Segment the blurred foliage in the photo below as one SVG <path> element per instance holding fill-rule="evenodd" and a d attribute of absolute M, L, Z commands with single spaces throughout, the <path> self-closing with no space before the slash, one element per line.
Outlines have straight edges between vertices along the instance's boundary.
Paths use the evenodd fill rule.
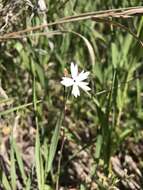
<path fill-rule="evenodd" d="M 143 60 L 142 53 L 142 48 L 138 41 L 127 31 L 104 22 L 100 22 L 87 19 L 88 20 L 67 23 L 46 27 L 37 31 L 31 31 L 24 36 L 16 39 L 8 39 L 0 42 L 1 57 L 0 58 L 0 71 L 1 87 L 0 94 L 1 136 L 3 137 L 3 128 L 9 127 L 13 133 L 11 132 L 1 140 L 1 145 L 8 141 L 10 145 L 6 152 L 7 158 L 3 158 L 8 165 L 8 178 L 3 169 L 1 172 L 1 179 L 2 188 L 11 189 L 21 188 L 30 189 L 35 189 L 38 184 L 39 190 L 46 189 L 55 189 L 57 175 L 58 160 L 60 147 L 62 143 L 62 132 L 61 127 L 64 127 L 66 139 L 63 151 L 60 176 L 59 181 L 61 187 L 68 188 L 73 187 L 79 189 L 109 189 L 120 188 L 138 189 L 142 187 L 142 183 L 141 176 L 136 178 L 136 176 L 129 179 L 131 173 L 130 171 L 121 176 L 116 173 L 115 163 L 113 164 L 110 159 L 116 155 L 121 159 L 126 155 L 130 155 L 134 146 L 140 142 L 143 136 L 142 129 L 143 114 L 142 93 L 143 88 L 142 69 Z M 101 0 L 92 1 L 66 0 L 45 0 L 45 9 L 39 6 L 38 1 L 26 0 L 21 1 L 15 0 L 8 1 L 2 0 L 0 4 L 0 36 L 12 32 L 21 31 L 19 30 L 53 22 L 67 16 L 76 15 L 81 13 L 137 6 L 141 6 L 142 2 L 138 0 L 134 1 L 130 0 L 123 1 Z M 69 71 L 71 61 L 77 63 L 81 70 L 90 70 L 90 76 L 89 82 L 92 89 L 91 98 L 82 92 L 80 97 L 76 99 L 70 95 L 64 109 L 64 89 L 60 82 L 65 67 Z M 113 18 L 110 20 L 124 25 L 141 39 L 143 36 L 143 16 L 135 16 L 126 19 L 120 18 Z M 27 167 L 29 161 L 26 155 L 26 151 L 28 146 L 35 148 L 35 153 L 30 149 L 32 155 L 30 158 L 31 166 Z M 142 170 L 142 159 L 135 155 L 134 156 L 137 160 L 139 170 Z M 15 131 L 13 131 L 14 126 L 17 115 L 19 116 L 18 123 Z M 8 103 L 3 103 L 4 96 L 8 96 Z M 3 114 L 6 109 L 11 110 L 9 114 Z M 133 147 L 131 150 L 129 144 L 133 139 Z M 27 106 L 30 101 L 34 106 Z M 58 33 L 56 35 L 52 34 L 53 30 Z M 21 147 L 21 154 L 20 151 L 17 146 Z M 124 168 L 128 171 L 128 165 Z M 38 99 L 43 102 L 37 103 Z M 25 107 L 19 108 L 22 104 Z M 19 177 L 18 172 L 23 176 Z M 51 32 L 50 37 L 47 32 Z M 12 108 L 16 108 L 14 113 Z"/>

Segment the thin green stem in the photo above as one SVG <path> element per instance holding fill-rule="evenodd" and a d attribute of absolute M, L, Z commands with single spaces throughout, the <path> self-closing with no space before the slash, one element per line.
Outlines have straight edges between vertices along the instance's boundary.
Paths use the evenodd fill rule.
<path fill-rule="evenodd" d="M 59 188 L 59 181 L 60 177 L 61 165 L 62 156 L 64 145 L 66 139 L 65 134 L 65 130 L 66 129 L 62 128 L 62 139 L 60 151 L 60 154 L 58 162 L 58 169 L 57 173 L 56 186 L 56 190 L 60 189 Z M 68 92 L 66 96 L 66 91 L 64 86 L 64 105 L 63 103 L 64 110 L 63 123 L 65 123 L 66 108 L 66 104 L 68 97 Z"/>
<path fill-rule="evenodd" d="M 59 180 L 60 176 L 61 164 L 62 156 L 64 145 L 66 139 L 65 136 L 65 131 L 63 127 L 62 141 L 60 150 L 60 154 L 58 162 L 58 171 L 56 183 L 56 190 L 59 190 Z"/>

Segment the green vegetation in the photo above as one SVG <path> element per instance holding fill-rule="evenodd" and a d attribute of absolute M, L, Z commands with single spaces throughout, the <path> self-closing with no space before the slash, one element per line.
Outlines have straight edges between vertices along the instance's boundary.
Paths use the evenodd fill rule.
<path fill-rule="evenodd" d="M 143 119 L 143 105 L 142 101 L 143 81 L 143 50 L 143 19 L 141 12 L 137 12 L 142 4 L 139 0 L 133 1 L 129 0 L 123 1 L 87 0 L 39 0 L 39 5 L 36 0 L 11 1 L 1 0 L 0 5 L 0 78 L 1 82 L 0 93 L 0 189 L 13 190 L 19 189 L 28 190 L 56 190 L 69 189 L 86 190 L 129 189 L 134 190 L 143 189 L 142 173 L 143 169 L 142 153 L 143 149 L 143 133 L 142 129 Z M 76 98 L 71 94 L 71 90 L 61 85 L 61 79 L 65 74 L 69 75 L 71 62 L 77 63 L 79 71 L 91 71 L 88 79 L 91 90 L 88 94 L 82 91 L 80 96 Z M 134 10 L 131 16 L 127 10 Z"/>

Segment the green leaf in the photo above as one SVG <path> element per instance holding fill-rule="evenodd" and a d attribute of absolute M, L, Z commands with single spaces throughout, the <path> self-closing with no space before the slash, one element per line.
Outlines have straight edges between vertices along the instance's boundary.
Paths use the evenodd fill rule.
<path fill-rule="evenodd" d="M 26 183 L 27 178 L 24 170 L 24 168 L 23 161 L 21 155 L 20 156 L 20 151 L 17 145 L 15 140 L 13 138 L 13 146 L 16 156 L 17 161 L 21 175 L 25 185 Z"/>
<path fill-rule="evenodd" d="M 13 138 L 12 137 L 11 144 L 10 159 L 10 163 L 11 167 L 10 168 L 11 180 L 12 190 L 16 190 L 16 167 L 15 163 L 14 150 L 13 142 Z"/>
<path fill-rule="evenodd" d="M 63 112 L 57 122 L 53 135 L 51 141 L 49 153 L 48 166 L 47 172 L 51 172 L 50 171 L 52 167 L 52 164 L 54 159 L 57 148 L 58 142 L 59 141 L 60 129 L 62 123 L 63 117 Z"/>
<path fill-rule="evenodd" d="M 101 136 L 100 133 L 97 137 L 96 146 L 95 158 L 98 159 L 100 158 L 101 151 L 103 140 L 102 134 Z"/>
<path fill-rule="evenodd" d="M 9 180 L 7 178 L 7 176 L 6 176 L 4 171 L 2 171 L 2 178 L 1 176 L 2 180 L 2 184 L 4 188 L 4 189 L 9 190 L 11 190 L 12 189 L 10 185 Z"/>

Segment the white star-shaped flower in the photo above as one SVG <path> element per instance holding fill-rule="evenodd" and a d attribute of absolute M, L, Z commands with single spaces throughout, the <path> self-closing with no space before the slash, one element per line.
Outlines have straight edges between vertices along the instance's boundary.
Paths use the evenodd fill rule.
<path fill-rule="evenodd" d="M 84 80 L 88 78 L 89 72 L 85 72 L 83 71 L 80 73 L 78 73 L 78 67 L 76 63 L 75 66 L 73 62 L 72 62 L 70 67 L 71 73 L 71 78 L 69 77 L 62 77 L 62 81 L 61 82 L 64 86 L 68 87 L 73 86 L 72 90 L 72 94 L 76 97 L 81 95 L 80 94 L 79 87 L 86 92 L 90 90 L 91 90 L 89 86 L 88 88 L 88 84 L 87 82 L 83 82 Z"/>

